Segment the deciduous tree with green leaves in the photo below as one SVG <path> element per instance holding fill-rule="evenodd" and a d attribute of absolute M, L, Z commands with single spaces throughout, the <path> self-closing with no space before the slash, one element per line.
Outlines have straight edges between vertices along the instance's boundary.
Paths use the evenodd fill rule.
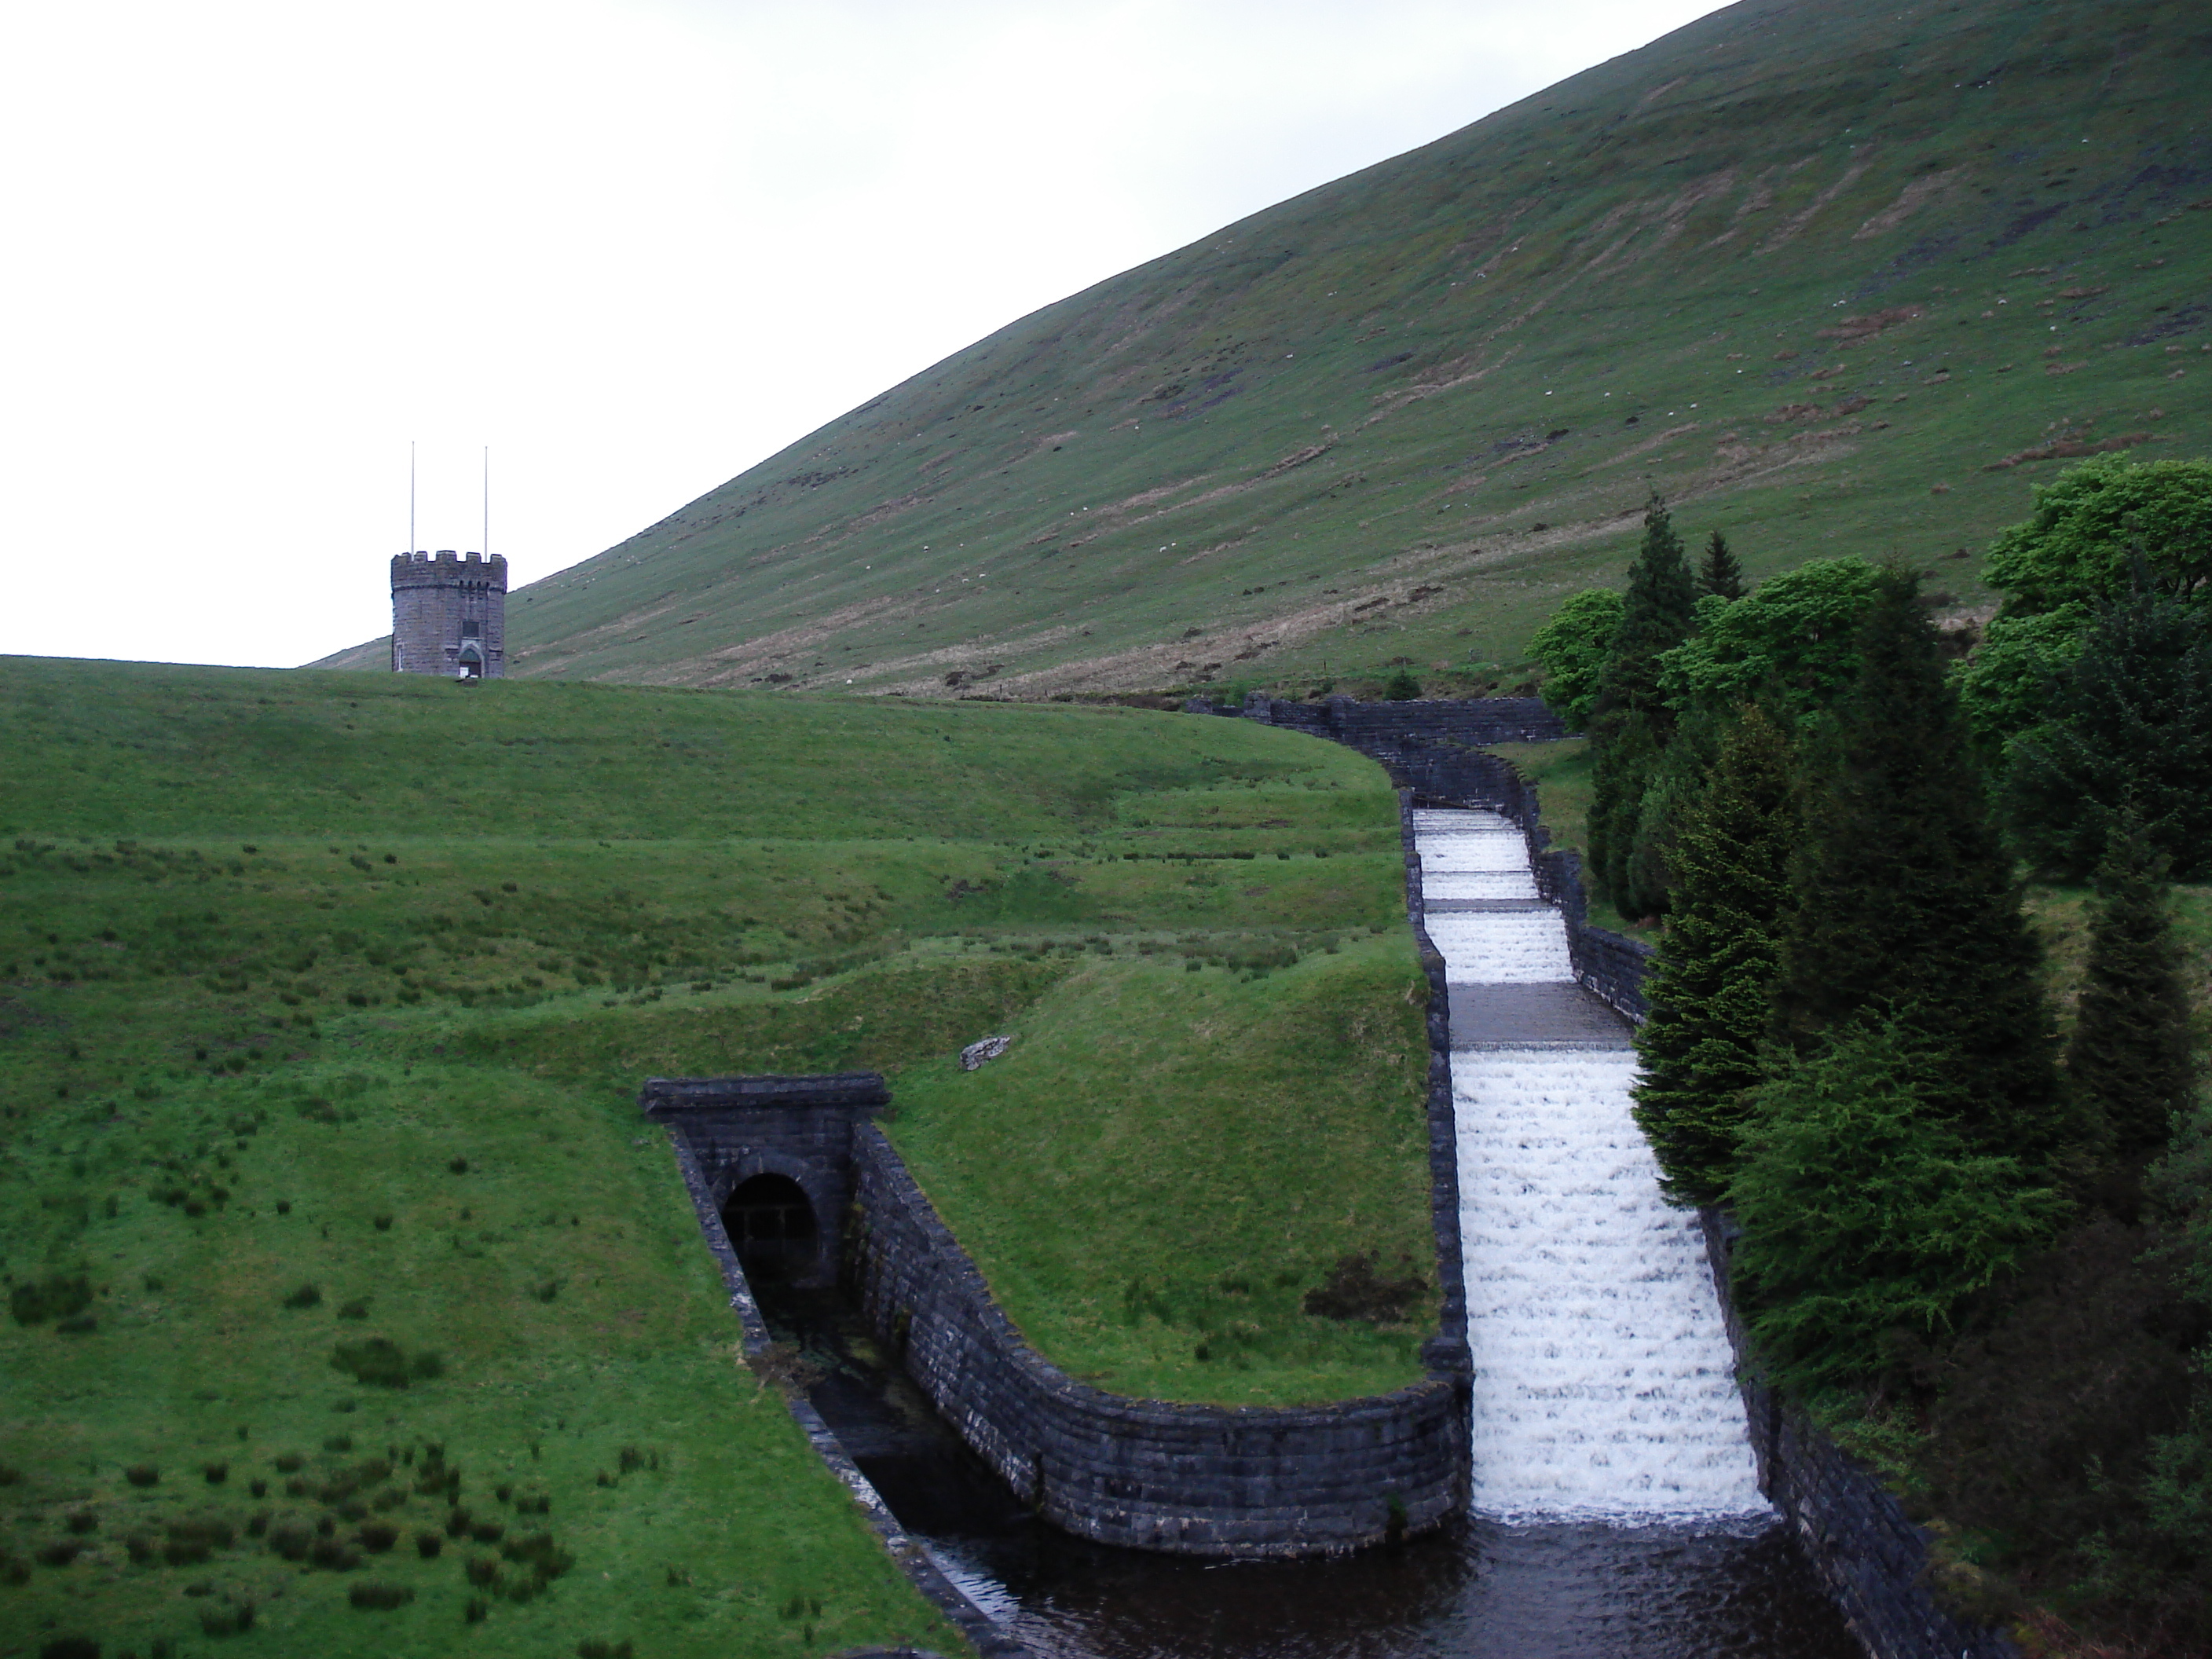
<path fill-rule="evenodd" d="M 1661 667 L 1661 685 L 1678 706 L 1729 710 L 1755 696 L 1797 715 L 1827 708 L 1849 687 L 1858 671 L 1860 629 L 1879 574 L 1877 568 L 1857 557 L 1813 561 L 1770 580 L 1746 598 L 1729 604 L 1706 599 L 1698 602 L 1697 633 L 1666 654 Z"/>
<path fill-rule="evenodd" d="M 1960 672 L 1961 690 L 1973 725 L 1988 753 L 1996 757 L 2007 739 L 2046 719 L 2045 690 L 2073 659 L 2101 607 L 2126 599 L 2136 587 L 2146 585 L 2190 607 L 2212 601 L 2212 460 L 2136 461 L 2111 453 L 2071 466 L 2034 491 L 2034 509 L 2029 519 L 1999 533 L 1990 547 L 1984 578 L 2006 596 L 1982 643 Z"/>
<path fill-rule="evenodd" d="M 1588 730 L 1597 698 L 1601 677 L 1612 650 L 1624 609 L 1623 595 L 1612 589 L 1588 589 L 1570 596 L 1531 639 L 1531 653 L 1544 672 L 1540 690 L 1545 702 L 1576 732 Z"/>

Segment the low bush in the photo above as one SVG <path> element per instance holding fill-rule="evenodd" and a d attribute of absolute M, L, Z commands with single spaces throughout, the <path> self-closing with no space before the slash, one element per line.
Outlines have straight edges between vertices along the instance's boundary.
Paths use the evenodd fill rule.
<path fill-rule="evenodd" d="M 416 1592 L 410 1587 L 378 1581 L 366 1581 L 351 1585 L 348 1593 L 349 1604 L 357 1609 L 384 1611 L 394 1610 L 414 1601 Z"/>
<path fill-rule="evenodd" d="M 418 1381 L 434 1380 L 443 1374 L 443 1359 L 434 1352 L 420 1351 L 410 1355 L 398 1345 L 384 1337 L 372 1337 L 356 1342 L 342 1342 L 334 1346 L 330 1360 L 331 1367 L 349 1375 L 365 1385 L 404 1389 Z"/>
<path fill-rule="evenodd" d="M 1301 1305 L 1306 1314 L 1342 1321 L 1358 1321 L 1374 1324 L 1392 1323 L 1402 1321 L 1425 1296 L 1429 1286 L 1407 1257 L 1400 1264 L 1408 1270 L 1403 1278 L 1389 1279 L 1376 1273 L 1375 1257 L 1370 1253 L 1347 1253 L 1335 1264 L 1326 1284 L 1307 1292 Z"/>
<path fill-rule="evenodd" d="M 253 1602 L 247 1601 L 208 1607 L 200 1611 L 198 1620 L 203 1632 L 210 1637 L 218 1638 L 243 1633 L 252 1629 L 256 1622 L 257 1608 Z"/>
<path fill-rule="evenodd" d="M 82 1274 L 58 1274 L 15 1285 L 9 1292 L 9 1311 L 18 1325 L 31 1326 L 50 1319 L 66 1320 L 80 1313 L 91 1303 L 93 1292 L 88 1278 Z"/>

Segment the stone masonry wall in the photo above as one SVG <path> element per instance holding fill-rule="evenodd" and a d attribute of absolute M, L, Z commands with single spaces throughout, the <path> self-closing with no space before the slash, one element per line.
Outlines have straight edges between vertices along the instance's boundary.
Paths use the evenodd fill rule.
<path fill-rule="evenodd" d="M 1705 1210 L 1700 1213 L 1719 1299 L 1733 1348 L 1763 1492 L 1783 1512 L 1852 1629 L 1874 1659 L 2019 1659 L 2018 1650 L 2000 1633 L 1961 1624 L 1937 1607 L 1924 1586 L 1931 1541 L 1876 1478 L 1757 1377 L 1727 1273 L 1736 1231 L 1724 1213 Z M 1642 944 L 1587 925 L 1577 861 L 1572 854 L 1551 848 L 1539 821 L 1537 792 L 1498 757 L 1470 752 L 1455 741 L 1390 744 L 1364 720 L 1342 723 L 1352 745 L 1382 758 L 1409 800 L 1422 805 L 1485 806 L 1514 820 L 1528 837 L 1540 893 L 1563 907 L 1577 979 L 1621 1012 L 1640 1024 L 1649 1007 L 1641 986 L 1651 951 Z M 1413 705 L 1369 705 L 1376 713 Z"/>
<path fill-rule="evenodd" d="M 890 1097 L 880 1074 L 864 1073 L 819 1076 L 648 1079 L 641 1087 L 638 1103 L 647 1116 L 676 1127 L 701 1169 L 718 1215 L 738 1185 L 758 1174 L 778 1174 L 794 1181 L 805 1194 L 817 1223 L 814 1265 L 796 1277 L 802 1287 L 835 1285 L 839 1272 L 838 1222 L 852 1203 L 852 1134 L 854 1123 L 882 1111 Z"/>
<path fill-rule="evenodd" d="M 1066 1377 L 1025 1343 L 878 1127 L 857 1123 L 854 1146 L 858 1220 L 853 1271 L 866 1312 L 884 1345 L 964 1439 L 1041 1516 L 1065 1529 L 1104 1543 L 1169 1552 L 1240 1557 L 1280 1557 L 1345 1551 L 1436 1527 L 1465 1505 L 1468 1452 L 1464 1383 L 1457 1377 L 1432 1377 L 1392 1394 L 1307 1409 L 1234 1408 L 1135 1400 L 1106 1394 Z"/>
<path fill-rule="evenodd" d="M 443 550 L 435 556 L 398 555 L 390 562 L 393 616 L 392 663 L 393 672 L 455 677 L 459 671 L 464 623 L 477 624 L 484 678 L 505 678 L 504 601 L 507 585 L 507 562 L 499 555 L 484 561 L 473 552 L 462 558 Z"/>

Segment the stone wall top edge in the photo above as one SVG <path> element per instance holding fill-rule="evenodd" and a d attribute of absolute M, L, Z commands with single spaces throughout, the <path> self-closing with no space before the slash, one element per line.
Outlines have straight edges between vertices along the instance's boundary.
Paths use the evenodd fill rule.
<path fill-rule="evenodd" d="M 974 1317 L 1033 1389 L 1073 1410 L 1155 1428 L 1223 1429 L 1289 1431 L 1363 1425 L 1370 1420 L 1401 1420 L 1410 1408 L 1449 1407 L 1455 1385 L 1448 1376 L 1426 1376 L 1388 1393 L 1307 1407 L 1231 1407 L 1115 1395 L 1074 1379 L 1050 1362 L 1029 1342 L 990 1294 L 988 1282 L 943 1222 L 880 1127 L 868 1123 L 856 1138 L 879 1153 L 878 1171 L 912 1224 L 923 1233 L 930 1250 L 948 1266 Z"/>
<path fill-rule="evenodd" d="M 817 1075 L 748 1075 L 691 1078 L 647 1078 L 639 1088 L 640 1109 L 655 1116 L 674 1112 L 766 1109 L 801 1106 L 842 1107 L 881 1107 L 890 1103 L 887 1083 L 879 1073 L 860 1072 Z"/>

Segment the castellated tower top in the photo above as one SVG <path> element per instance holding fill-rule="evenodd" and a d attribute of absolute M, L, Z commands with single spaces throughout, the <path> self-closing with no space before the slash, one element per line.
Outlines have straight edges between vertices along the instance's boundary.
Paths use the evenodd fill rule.
<path fill-rule="evenodd" d="M 505 558 L 441 549 L 434 555 L 420 550 L 394 556 L 390 564 L 393 611 L 391 664 L 394 672 L 436 674 L 465 681 L 505 677 L 504 599 L 508 586 Z"/>

